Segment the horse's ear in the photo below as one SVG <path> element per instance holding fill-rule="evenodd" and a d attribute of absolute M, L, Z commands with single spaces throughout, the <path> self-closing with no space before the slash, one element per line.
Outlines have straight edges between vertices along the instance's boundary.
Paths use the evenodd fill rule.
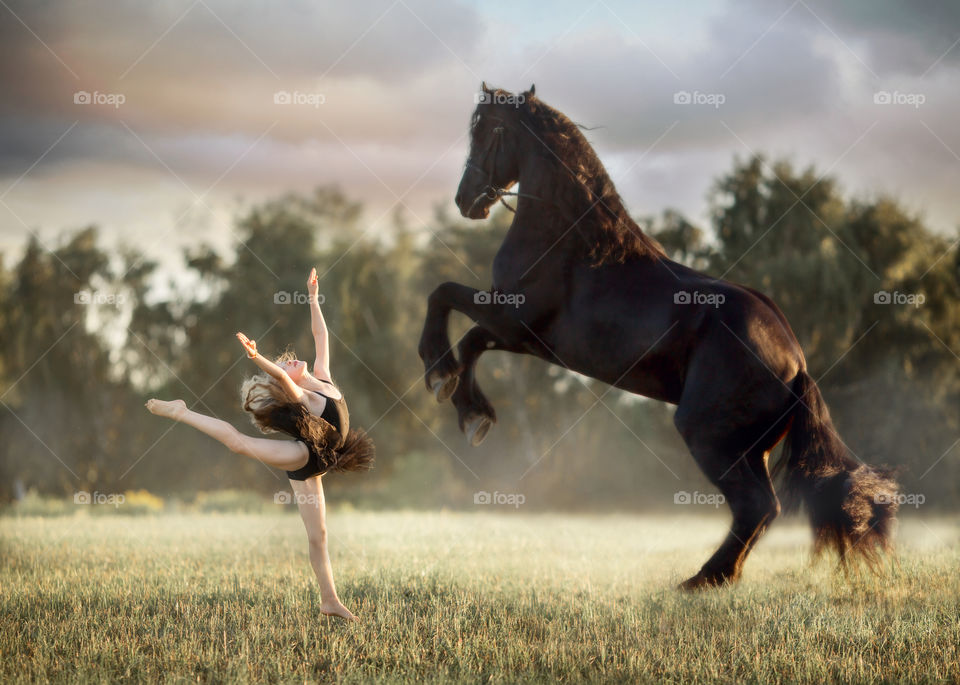
<path fill-rule="evenodd" d="M 535 96 L 535 84 L 532 84 L 527 92 L 529 96 Z"/>
<path fill-rule="evenodd" d="M 493 92 L 493 91 L 489 89 L 486 85 L 485 81 L 482 81 L 481 87 L 483 92 L 488 94 Z"/>

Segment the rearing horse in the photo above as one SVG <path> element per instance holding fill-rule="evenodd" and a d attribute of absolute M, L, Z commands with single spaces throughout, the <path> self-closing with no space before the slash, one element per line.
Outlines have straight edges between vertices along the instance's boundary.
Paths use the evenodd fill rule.
<path fill-rule="evenodd" d="M 874 564 L 889 544 L 897 508 L 897 486 L 891 472 L 858 463 L 837 435 L 818 387 L 808 373 L 803 352 L 783 313 L 768 297 L 748 287 L 710 277 L 669 259 L 657 242 L 645 234 L 631 218 L 603 166 L 579 128 L 563 114 L 537 99 L 533 87 L 520 95 L 483 87 L 483 95 L 472 116 L 470 154 L 455 198 L 464 217 L 482 220 L 504 195 L 516 196 L 515 217 L 493 263 L 491 292 L 452 282 L 442 283 L 430 295 L 419 351 L 426 368 L 425 382 L 440 402 L 451 398 L 470 443 L 479 445 L 497 416 L 475 380 L 475 364 L 486 349 L 530 354 L 636 394 L 677 405 L 674 422 L 697 463 L 727 500 L 734 518 L 727 538 L 700 570 L 680 587 L 691 589 L 736 581 L 750 550 L 781 509 L 768 469 L 769 452 L 786 436 L 783 461 L 787 502 L 802 501 L 808 510 L 817 550 L 832 546 L 843 560 L 852 551 Z M 463 338 L 454 354 L 447 331 L 450 310 L 460 311 L 477 323 Z"/>

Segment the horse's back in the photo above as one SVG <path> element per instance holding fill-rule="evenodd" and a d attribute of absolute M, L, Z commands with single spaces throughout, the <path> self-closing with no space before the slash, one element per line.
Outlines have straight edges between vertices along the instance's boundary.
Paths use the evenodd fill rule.
<path fill-rule="evenodd" d="M 711 383 L 740 388 L 744 383 L 754 385 L 772 382 L 778 385 L 789 382 L 804 363 L 801 349 L 783 314 L 769 298 L 749 288 L 709 276 L 664 258 L 648 258 L 629 263 L 616 263 L 593 267 L 579 265 L 564 279 L 548 289 L 552 303 L 549 315 L 534 333 L 552 349 L 546 359 L 628 391 L 675 404 L 680 402 L 691 373 L 700 367 L 712 375 Z M 541 290 L 533 300 L 540 301 L 544 294 Z"/>

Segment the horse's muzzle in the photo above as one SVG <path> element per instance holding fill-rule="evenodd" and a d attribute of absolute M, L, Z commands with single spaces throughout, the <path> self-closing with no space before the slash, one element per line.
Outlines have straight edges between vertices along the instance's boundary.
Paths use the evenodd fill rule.
<path fill-rule="evenodd" d="M 476 192 L 470 192 L 458 191 L 455 200 L 457 206 L 462 216 L 469 219 L 484 219 L 488 217 L 490 212 L 490 206 L 495 202 L 497 197 L 494 192 L 492 199 L 489 188 Z"/>

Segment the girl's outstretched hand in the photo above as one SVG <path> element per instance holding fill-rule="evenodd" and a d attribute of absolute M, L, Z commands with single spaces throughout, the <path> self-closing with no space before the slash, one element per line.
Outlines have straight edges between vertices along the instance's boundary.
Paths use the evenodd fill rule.
<path fill-rule="evenodd" d="M 241 332 L 237 332 L 236 336 L 244 348 L 249 358 L 254 358 L 258 355 L 256 343 L 255 341 L 250 339 Z"/>
<path fill-rule="evenodd" d="M 307 289 L 310 303 L 317 301 L 318 289 L 318 279 L 316 269 L 312 268 L 307 280 Z"/>

